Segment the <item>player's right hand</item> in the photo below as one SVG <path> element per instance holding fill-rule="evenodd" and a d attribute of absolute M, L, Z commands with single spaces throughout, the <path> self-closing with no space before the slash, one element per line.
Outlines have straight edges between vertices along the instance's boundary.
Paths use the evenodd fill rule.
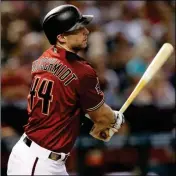
<path fill-rule="evenodd" d="M 90 133 L 90 135 L 99 140 L 101 140 L 107 142 L 109 141 L 114 134 L 114 133 L 118 132 L 118 131 L 121 127 L 122 125 L 125 121 L 124 115 L 118 111 L 114 111 L 115 117 L 115 121 L 111 126 L 111 128 L 98 125 L 99 124 L 94 124 L 94 125 L 91 130 Z"/>
<path fill-rule="evenodd" d="M 118 131 L 121 127 L 121 125 L 125 123 L 125 119 L 123 114 L 119 111 L 115 111 L 114 109 L 115 118 L 115 122 L 116 123 L 112 124 L 112 128 L 115 133 L 117 131 L 118 133 Z"/>

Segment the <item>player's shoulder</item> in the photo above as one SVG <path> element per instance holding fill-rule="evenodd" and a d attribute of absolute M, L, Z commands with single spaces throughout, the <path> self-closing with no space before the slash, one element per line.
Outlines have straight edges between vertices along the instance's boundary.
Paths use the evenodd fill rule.
<path fill-rule="evenodd" d="M 39 58 L 47 57 L 51 57 L 55 54 L 53 50 L 53 46 L 50 47 L 43 52 Z M 56 56 L 57 56 L 57 55 L 56 54 Z"/>
<path fill-rule="evenodd" d="M 90 62 L 89 62 L 80 56 L 74 53 L 70 52 L 67 51 L 66 54 L 66 58 L 68 62 L 80 78 L 82 77 L 91 76 L 95 76 L 96 74 L 96 73 L 93 67 Z"/>
<path fill-rule="evenodd" d="M 79 68 L 78 71 L 80 74 L 81 78 L 90 77 L 95 77 L 96 76 L 96 72 L 94 68 L 91 64 L 92 63 L 88 63 L 90 62 L 83 60 L 82 60 L 78 61 Z"/>

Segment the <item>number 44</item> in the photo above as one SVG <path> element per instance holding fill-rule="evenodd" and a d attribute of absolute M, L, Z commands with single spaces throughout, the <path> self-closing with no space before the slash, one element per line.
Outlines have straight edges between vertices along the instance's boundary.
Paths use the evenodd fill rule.
<path fill-rule="evenodd" d="M 50 103 L 52 102 L 53 98 L 52 92 L 53 88 L 53 86 L 54 82 L 50 80 L 46 79 L 42 79 L 39 77 L 35 77 L 33 81 L 32 82 L 29 95 L 28 96 L 28 109 L 30 112 L 35 108 L 39 101 L 42 101 L 42 105 L 41 112 L 42 113 L 45 115 L 48 115 L 49 113 Z"/>

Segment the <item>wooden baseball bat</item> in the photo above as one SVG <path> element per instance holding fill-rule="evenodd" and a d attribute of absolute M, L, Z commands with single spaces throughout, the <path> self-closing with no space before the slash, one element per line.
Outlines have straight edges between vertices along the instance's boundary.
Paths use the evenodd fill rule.
<path fill-rule="evenodd" d="M 174 50 L 173 46 L 169 43 L 165 43 L 160 49 L 159 51 L 150 64 L 146 70 L 138 83 L 129 97 L 123 105 L 119 111 L 122 113 L 126 112 L 125 111 L 133 101 L 140 92 L 144 87 L 153 77 L 156 73 L 162 66 L 167 60 L 170 57 Z"/>
<path fill-rule="evenodd" d="M 165 43 L 160 49 L 157 54 L 152 61 L 146 70 L 136 86 L 133 91 L 128 98 L 119 111 L 122 113 L 126 112 L 125 111 L 133 101 L 140 92 L 144 87 L 153 77 L 156 73 L 162 66 L 167 60 L 171 55 L 172 54 L 174 49 L 172 45 L 169 43 Z M 105 138 L 108 134 L 109 132 L 108 128 L 107 130 L 101 132 L 100 135 Z M 114 133 L 114 132 L 111 128 L 110 130 L 110 135 L 111 137 Z"/>

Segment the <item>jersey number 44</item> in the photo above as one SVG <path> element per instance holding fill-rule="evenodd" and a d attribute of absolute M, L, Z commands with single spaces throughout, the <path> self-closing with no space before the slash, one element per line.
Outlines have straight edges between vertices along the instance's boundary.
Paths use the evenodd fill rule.
<path fill-rule="evenodd" d="M 42 103 L 41 113 L 45 115 L 49 115 L 50 104 L 53 100 L 53 96 L 52 93 L 54 82 L 52 80 L 44 79 L 39 77 L 35 77 L 32 82 L 29 95 L 28 96 L 28 111 L 31 112 L 36 106 L 39 101 L 43 102 Z"/>

